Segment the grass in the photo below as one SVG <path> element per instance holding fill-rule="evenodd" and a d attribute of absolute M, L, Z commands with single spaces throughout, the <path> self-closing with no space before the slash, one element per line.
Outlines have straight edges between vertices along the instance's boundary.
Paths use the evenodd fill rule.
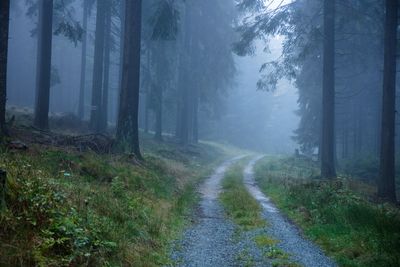
<path fill-rule="evenodd" d="M 254 240 L 257 246 L 261 248 L 268 246 L 273 246 L 279 243 L 279 241 L 271 238 L 269 236 L 265 235 L 259 235 L 255 237 Z"/>
<path fill-rule="evenodd" d="M 340 266 L 372 266 L 376 267 L 393 266 L 400 266 L 400 214 L 398 208 L 390 205 L 371 202 L 365 194 L 360 194 L 361 189 L 370 188 L 361 182 L 342 178 L 332 181 L 321 181 L 317 179 L 318 175 L 317 166 L 312 162 L 304 159 L 286 158 L 276 158 L 268 157 L 256 165 L 256 178 L 263 191 L 272 198 L 279 208 L 301 227 L 306 235 L 320 245 L 327 253 L 333 257 Z"/>
<path fill-rule="evenodd" d="M 262 219 L 261 214 L 261 208 L 257 201 L 252 197 L 243 184 L 243 167 L 246 161 L 242 160 L 228 170 L 222 182 L 223 191 L 220 195 L 221 201 L 229 217 L 233 219 L 234 222 L 245 230 L 256 229 L 265 226 L 265 220 Z"/>
<path fill-rule="evenodd" d="M 121 155 L 100 155 L 93 153 L 78 153 L 71 150 L 31 146 L 27 152 L 16 152 L 4 151 L 0 153 L 0 168 L 7 171 L 6 191 L 3 196 L 6 205 L 0 209 L 0 266 L 157 266 L 168 264 L 168 247 L 171 240 L 179 233 L 186 221 L 186 217 L 197 198 L 194 188 L 224 156 L 219 149 L 205 144 L 182 149 L 170 143 L 156 144 L 149 137 L 145 137 L 144 144 L 145 161 L 139 165 L 133 163 L 129 156 Z"/>

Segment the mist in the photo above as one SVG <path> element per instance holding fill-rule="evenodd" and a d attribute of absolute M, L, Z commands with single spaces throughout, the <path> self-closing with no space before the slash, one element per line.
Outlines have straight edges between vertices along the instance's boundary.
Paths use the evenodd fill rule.
<path fill-rule="evenodd" d="M 305 266 L 400 266 L 399 242 L 400 146 L 398 109 L 399 2 L 394 0 L 0 0 L 0 266 Z"/>

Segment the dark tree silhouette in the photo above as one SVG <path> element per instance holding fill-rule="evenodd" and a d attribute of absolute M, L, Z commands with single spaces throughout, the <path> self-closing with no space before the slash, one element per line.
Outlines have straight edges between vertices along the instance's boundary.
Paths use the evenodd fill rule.
<path fill-rule="evenodd" d="M 53 9 L 53 0 L 39 0 L 39 11 L 38 34 L 38 43 L 37 64 L 36 99 L 34 119 L 34 125 L 41 129 L 48 129 L 49 97 L 50 92 L 51 70 L 52 39 Z"/>
<path fill-rule="evenodd" d="M 384 53 L 384 67 L 382 113 L 381 143 L 380 166 L 380 178 L 378 184 L 378 196 L 389 201 L 394 202 L 396 201 L 395 185 L 395 124 L 396 72 L 396 58 L 397 38 L 398 16 L 398 0 L 386 0 L 385 36 Z"/>
<path fill-rule="evenodd" d="M 120 149 L 127 149 L 135 154 L 138 158 L 142 158 L 139 145 L 138 118 L 139 97 L 140 79 L 141 39 L 141 28 L 142 6 L 142 0 L 137 0 L 135 1 L 125 1 L 125 8 L 124 47 L 122 77 L 122 85 L 120 95 L 119 113 L 116 138 L 117 136 L 117 147 Z"/>
<path fill-rule="evenodd" d="M 322 95 L 323 109 L 321 151 L 321 176 L 324 178 L 332 178 L 336 177 L 335 162 L 335 133 L 334 129 L 335 119 L 335 73 L 334 69 L 335 61 L 335 44 L 334 46 L 335 38 L 335 0 L 324 0 L 324 40 L 323 57 L 323 97 Z"/>
<path fill-rule="evenodd" d="M 9 28 L 9 24 L 10 0 L 2 0 L 0 4 L 0 136 L 6 134 L 6 122 L 5 118 L 6 106 L 7 81 L 7 66 L 8 42 Z"/>
<path fill-rule="evenodd" d="M 90 120 L 90 124 L 92 131 L 97 132 L 101 132 L 101 113 L 102 97 L 103 71 L 104 67 L 103 63 L 104 59 L 105 33 L 105 22 L 107 3 L 106 1 L 97 1 L 96 27 L 95 34 L 95 43 L 94 60 L 93 75 L 92 98 L 91 115 Z"/>
<path fill-rule="evenodd" d="M 84 0 L 83 7 L 83 25 L 82 44 L 81 65 L 81 70 L 79 98 L 78 112 L 78 116 L 81 120 L 85 117 L 84 111 L 85 101 L 85 92 L 86 70 L 86 65 L 87 59 L 86 61 L 87 53 L 87 35 L 88 25 L 89 6 L 89 2 L 88 0 Z"/>

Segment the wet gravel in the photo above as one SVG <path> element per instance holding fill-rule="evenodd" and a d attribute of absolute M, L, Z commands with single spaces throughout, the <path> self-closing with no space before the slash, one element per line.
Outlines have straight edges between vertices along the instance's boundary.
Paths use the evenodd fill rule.
<path fill-rule="evenodd" d="M 291 260 L 304 266 L 317 267 L 324 267 L 337 266 L 334 261 L 325 255 L 319 247 L 310 241 L 303 237 L 298 228 L 287 220 L 284 216 L 282 216 L 278 210 L 270 200 L 270 199 L 263 194 L 258 187 L 255 181 L 254 174 L 254 166 L 258 160 L 262 159 L 262 155 L 251 160 L 244 171 L 244 182 L 250 193 L 259 201 L 263 208 L 263 216 L 268 222 L 269 226 L 265 229 L 268 235 L 275 239 L 281 241 L 277 246 L 287 253 L 291 255 Z"/>
<path fill-rule="evenodd" d="M 196 215 L 196 223 L 184 233 L 182 240 L 177 243 L 172 254 L 172 259 L 176 262 L 176 266 L 235 266 L 235 259 L 236 249 L 234 241 L 235 225 L 230 221 L 226 219 L 223 209 L 218 200 L 218 196 L 220 189 L 220 183 L 223 178 L 226 171 L 231 165 L 242 157 L 238 157 L 226 162 L 216 169 L 215 173 L 211 177 L 206 180 L 204 184 L 200 189 L 202 196 L 199 208 Z"/>
<path fill-rule="evenodd" d="M 172 266 L 205 267 L 254 266 L 258 267 L 265 266 L 272 266 L 272 261 L 265 256 L 266 249 L 262 250 L 254 243 L 254 237 L 267 234 L 273 238 L 281 241 L 277 246 L 292 256 L 290 260 L 305 266 L 315 267 L 324 266 L 336 266 L 333 261 L 326 257 L 317 246 L 303 238 L 297 229 L 282 216 L 268 198 L 264 196 L 255 184 L 253 170 L 254 165 L 261 157 L 253 158 L 244 170 L 245 183 L 250 192 L 263 206 L 263 216 L 268 222 L 268 226 L 264 228 L 243 232 L 225 215 L 222 205 L 217 201 L 220 190 L 220 183 L 227 169 L 243 157 L 237 157 L 222 164 L 211 177 L 207 179 L 200 189 L 202 197 L 195 215 L 195 223 L 184 232 L 182 239 L 175 242 L 171 256 L 173 262 Z"/>

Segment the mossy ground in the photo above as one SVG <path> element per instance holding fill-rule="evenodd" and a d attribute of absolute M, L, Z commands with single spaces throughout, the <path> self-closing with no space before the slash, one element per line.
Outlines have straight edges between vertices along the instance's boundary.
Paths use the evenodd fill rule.
<path fill-rule="evenodd" d="M 0 153 L 0 168 L 7 171 L 7 180 L 3 206 L 0 218 L 0 266 L 158 266 L 168 263 L 168 244 L 180 231 L 185 223 L 186 216 L 197 199 L 195 185 L 210 172 L 225 156 L 220 149 L 208 144 L 201 144 L 183 149 L 171 142 L 155 143 L 150 136 L 144 136 L 143 140 L 145 160 L 139 164 L 126 155 L 101 155 L 89 152 L 80 153 L 67 149 L 31 145 L 28 151 L 9 152 L 5 150 Z"/>
<path fill-rule="evenodd" d="M 256 179 L 263 191 L 272 198 L 279 208 L 301 227 L 306 235 L 320 245 L 329 255 L 333 256 L 340 266 L 373 266 L 377 267 L 392 266 L 400 266 L 400 213 L 398 207 L 371 201 L 373 192 L 370 185 L 351 178 L 339 178 L 333 181 L 322 181 L 318 179 L 318 167 L 314 162 L 299 158 L 283 158 L 267 157 L 256 165 Z"/>
<path fill-rule="evenodd" d="M 222 187 L 223 191 L 220 196 L 221 201 L 228 216 L 238 225 L 244 230 L 256 229 L 265 226 L 266 222 L 261 216 L 261 207 L 257 201 L 250 195 L 243 183 L 243 168 L 247 160 L 243 159 L 228 170 L 222 182 Z"/>

